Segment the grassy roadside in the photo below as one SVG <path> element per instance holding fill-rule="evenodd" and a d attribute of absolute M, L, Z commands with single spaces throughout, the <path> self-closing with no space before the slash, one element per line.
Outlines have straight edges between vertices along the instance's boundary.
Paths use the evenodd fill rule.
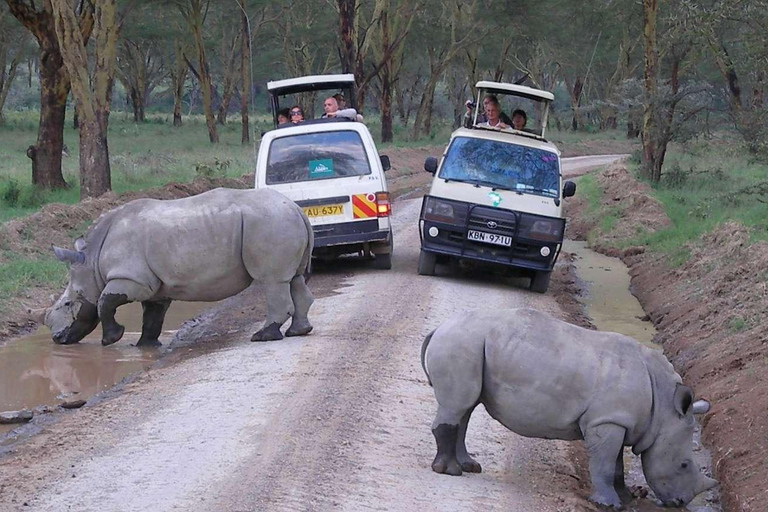
<path fill-rule="evenodd" d="M 671 266 L 678 266 L 686 261 L 690 254 L 690 247 L 698 242 L 704 234 L 712 232 L 716 227 L 728 222 L 736 222 L 749 230 L 751 243 L 768 240 L 768 164 L 753 161 L 741 152 L 737 145 L 719 144 L 697 144 L 684 147 L 673 146 L 667 156 L 665 171 L 661 183 L 651 186 L 651 195 L 659 201 L 671 222 L 669 226 L 649 232 L 640 227 L 630 236 L 612 241 L 618 249 L 640 245 L 645 246 L 651 251 L 668 255 Z M 579 193 L 587 202 L 586 213 L 596 225 L 587 240 L 610 234 L 619 218 L 620 205 L 601 205 L 602 190 L 594 175 L 586 175 L 579 180 Z M 636 176 L 639 163 L 634 157 L 627 168 Z"/>

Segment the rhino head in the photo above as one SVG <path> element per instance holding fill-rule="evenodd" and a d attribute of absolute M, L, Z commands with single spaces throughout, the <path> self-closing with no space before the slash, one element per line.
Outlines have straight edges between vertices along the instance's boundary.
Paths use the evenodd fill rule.
<path fill-rule="evenodd" d="M 57 247 L 52 247 L 57 259 L 70 265 L 69 274 L 69 282 L 64 292 L 46 312 L 44 318 L 44 324 L 51 330 L 53 341 L 58 344 L 70 344 L 77 343 L 96 328 L 99 322 L 97 303 L 99 292 L 93 268 L 85 254 L 86 245 L 84 239 L 80 238 L 75 242 L 75 250 L 64 249 Z"/>
<path fill-rule="evenodd" d="M 709 403 L 703 399 L 694 403 L 692 389 L 677 382 L 673 398 L 673 407 L 664 404 L 653 412 L 662 416 L 654 420 L 659 420 L 658 433 L 651 445 L 641 453 L 643 472 L 649 485 L 661 502 L 666 506 L 682 506 L 687 504 L 697 495 L 717 485 L 717 481 L 702 474 L 699 468 L 693 459 L 693 434 L 695 425 L 694 414 L 706 413 L 709 409 Z"/>

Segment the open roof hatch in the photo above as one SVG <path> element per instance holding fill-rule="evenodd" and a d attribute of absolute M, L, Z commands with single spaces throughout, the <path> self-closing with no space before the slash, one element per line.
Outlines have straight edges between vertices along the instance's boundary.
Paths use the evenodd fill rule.
<path fill-rule="evenodd" d="M 476 126 L 482 107 L 482 99 L 489 95 L 519 97 L 533 102 L 534 114 L 539 126 L 532 129 L 526 128 L 525 132 L 512 129 L 502 130 L 506 132 L 544 139 L 548 116 L 550 106 L 554 100 L 554 95 L 549 92 L 525 86 L 500 82 L 484 81 L 480 81 L 476 83 L 477 95 L 474 112 L 472 118 L 472 124 Z M 527 113 L 529 117 L 531 113 Z"/>
<path fill-rule="evenodd" d="M 272 111 L 275 127 L 277 127 L 277 113 L 280 108 L 280 99 L 289 95 L 326 90 L 336 92 L 342 91 L 349 107 L 357 109 L 354 94 L 355 78 L 353 74 L 334 74 L 332 75 L 313 75 L 267 82 L 267 90 L 270 95 L 270 104 Z"/>

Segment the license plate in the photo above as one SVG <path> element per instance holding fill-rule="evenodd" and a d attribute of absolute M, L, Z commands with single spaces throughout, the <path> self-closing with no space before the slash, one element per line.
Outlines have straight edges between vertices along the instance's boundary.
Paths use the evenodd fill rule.
<path fill-rule="evenodd" d="M 469 230 L 466 237 L 470 240 L 482 242 L 496 245 L 505 246 L 511 246 L 512 238 L 508 236 L 504 236 L 495 234 L 472 230 Z"/>
<path fill-rule="evenodd" d="M 314 206 L 308 207 L 304 207 L 303 210 L 306 216 L 311 218 L 314 217 L 328 216 L 341 215 L 343 214 L 343 204 L 336 204 L 334 205 Z"/>

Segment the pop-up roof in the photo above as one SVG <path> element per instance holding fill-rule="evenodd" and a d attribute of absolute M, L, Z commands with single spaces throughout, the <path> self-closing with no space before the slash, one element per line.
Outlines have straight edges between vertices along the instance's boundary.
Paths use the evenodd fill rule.
<path fill-rule="evenodd" d="M 272 110 L 274 123 L 277 128 L 277 113 L 280 109 L 280 98 L 285 96 L 302 93 L 328 90 L 336 92 L 342 91 L 350 108 L 356 108 L 354 94 L 355 78 L 353 74 L 334 74 L 332 75 L 313 75 L 268 82 L 267 89 L 270 95 L 270 102 Z"/>
<path fill-rule="evenodd" d="M 529 100 L 529 104 L 535 112 L 527 112 L 529 120 L 534 113 L 538 124 L 534 129 L 527 128 L 523 131 L 511 130 L 503 130 L 512 133 L 544 138 L 550 105 L 554 100 L 554 95 L 550 92 L 515 84 L 487 81 L 480 81 L 475 84 L 478 92 L 475 110 L 472 117 L 473 125 L 477 125 L 479 117 L 482 112 L 482 100 L 488 95 L 495 95 L 499 97 L 517 97 Z"/>

